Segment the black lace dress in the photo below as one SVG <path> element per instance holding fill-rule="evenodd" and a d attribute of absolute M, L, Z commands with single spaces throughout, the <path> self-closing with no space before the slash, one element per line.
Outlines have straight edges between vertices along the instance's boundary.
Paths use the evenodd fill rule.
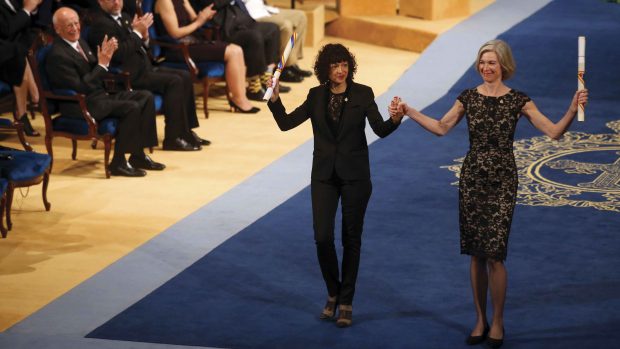
<path fill-rule="evenodd" d="M 470 148 L 464 160 L 461 170 L 459 188 L 459 217 L 461 240 L 461 253 L 476 256 L 505 261 L 507 254 L 507 245 L 517 193 L 518 183 L 517 169 L 513 152 L 513 141 L 515 129 L 523 107 L 530 99 L 524 93 L 512 90 L 500 97 L 491 97 L 482 95 L 474 88 L 463 91 L 457 99 L 464 105 L 469 132 Z"/>

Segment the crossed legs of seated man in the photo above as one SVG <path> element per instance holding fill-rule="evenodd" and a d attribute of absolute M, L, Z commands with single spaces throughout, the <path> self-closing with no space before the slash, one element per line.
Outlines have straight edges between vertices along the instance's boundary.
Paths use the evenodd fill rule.
<path fill-rule="evenodd" d="M 141 90 L 121 92 L 107 96 L 109 98 L 97 99 L 89 104 L 89 109 L 96 120 L 112 117 L 119 119 L 117 134 L 115 138 L 114 153 L 110 165 L 111 174 L 117 176 L 139 177 L 147 175 L 144 170 L 163 170 L 166 166 L 154 161 L 144 152 L 144 148 L 157 146 L 157 138 L 153 97 L 150 92 Z M 130 154 L 128 163 L 125 154 Z"/>
<path fill-rule="evenodd" d="M 280 76 L 280 81 L 289 82 L 300 82 L 306 77 L 313 76 L 311 71 L 301 69 L 296 62 L 303 57 L 303 49 L 307 25 L 307 17 L 304 11 L 296 9 L 284 9 L 280 8 L 278 13 L 272 14 L 268 16 L 257 19 L 258 22 L 267 22 L 276 24 L 279 28 L 280 32 L 280 52 L 282 52 L 288 43 L 293 32 L 297 32 L 297 39 L 287 60 L 286 65 Z"/>
<path fill-rule="evenodd" d="M 193 85 L 191 78 L 188 72 L 180 70 L 161 67 L 157 67 L 152 70 L 147 72 L 141 77 L 132 83 L 133 87 L 137 89 L 145 89 L 163 96 L 163 102 L 165 122 L 165 127 L 163 147 L 164 150 L 172 150 L 183 151 L 200 150 L 203 145 L 209 145 L 210 141 L 200 138 L 192 129 L 199 126 L 198 121 L 195 102 L 195 97 Z"/>

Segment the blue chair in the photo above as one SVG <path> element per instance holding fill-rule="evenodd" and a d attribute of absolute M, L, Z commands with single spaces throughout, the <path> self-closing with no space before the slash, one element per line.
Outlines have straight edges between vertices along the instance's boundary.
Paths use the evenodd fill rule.
<path fill-rule="evenodd" d="M 15 115 L 15 99 L 12 87 L 8 84 L 0 80 L 0 113 L 11 113 L 13 116 L 13 120 L 5 118 L 0 118 L 0 129 L 16 130 L 20 141 L 25 150 L 32 151 L 31 145 L 27 142 L 23 128 L 23 125 Z"/>
<path fill-rule="evenodd" d="M 189 51 L 189 45 L 178 41 L 168 36 L 159 36 L 153 24 L 149 29 L 150 45 L 152 55 L 156 61 L 160 61 L 160 66 L 189 71 L 194 82 L 202 83 L 203 87 L 203 110 L 207 119 L 209 115 L 208 110 L 209 87 L 215 83 L 225 81 L 225 63 L 222 61 L 205 61 L 196 63 L 190 56 Z M 162 49 L 176 50 L 180 50 L 183 54 L 185 62 L 169 62 L 162 58 Z M 139 14 L 146 13 L 153 13 L 154 4 L 155 0 L 143 0 Z M 228 99 L 228 92 L 226 94 Z"/>
<path fill-rule="evenodd" d="M 51 169 L 51 155 L 5 148 L 4 150 L 0 150 L 0 178 L 7 180 L 5 207 L 7 226 L 8 230 L 12 230 L 11 210 L 13 195 L 15 188 L 27 187 L 41 183 L 43 183 L 42 192 L 43 201 L 46 211 L 50 211 L 51 205 L 47 199 L 47 191 Z M 4 232 L 2 237 L 7 237 Z"/>
<path fill-rule="evenodd" d="M 88 111 L 84 95 L 71 90 L 51 90 L 45 68 L 45 60 L 52 45 L 45 45 L 29 53 L 28 58 L 40 95 L 40 107 L 45 123 L 45 144 L 53 165 L 53 154 L 52 143 L 54 137 L 64 137 L 72 140 L 72 159 L 76 161 L 77 153 L 77 140 L 90 140 L 94 149 L 97 141 L 102 141 L 104 145 L 104 165 L 106 178 L 110 178 L 109 163 L 113 140 L 117 132 L 118 118 L 108 118 L 98 121 L 93 118 Z M 57 115 L 57 102 L 73 102 L 79 105 L 81 111 L 79 115 Z M 117 78 L 110 75 L 111 80 Z"/>

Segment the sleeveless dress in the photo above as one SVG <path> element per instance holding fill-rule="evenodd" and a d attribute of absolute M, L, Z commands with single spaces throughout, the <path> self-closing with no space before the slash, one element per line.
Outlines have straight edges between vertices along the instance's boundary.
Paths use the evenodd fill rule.
<path fill-rule="evenodd" d="M 207 41 L 198 31 L 177 40 L 189 44 L 189 53 L 191 58 L 196 62 L 213 61 L 224 61 L 225 50 L 229 43 L 218 40 Z M 179 27 L 183 27 L 192 23 L 189 14 L 184 6 L 184 0 L 172 0 Z M 184 62 L 184 57 L 181 51 L 173 49 L 162 48 L 167 61 L 176 62 Z M 164 36 L 169 36 L 164 24 L 159 14 L 155 14 L 154 20 L 157 32 Z"/>
<path fill-rule="evenodd" d="M 462 165 L 459 183 L 459 214 L 461 254 L 465 254 L 503 261 L 507 255 L 507 246 L 516 199 L 518 184 L 518 175 L 513 150 L 513 142 L 516 125 L 523 107 L 531 99 L 523 93 L 512 89 L 506 94 L 498 97 L 483 96 L 474 88 L 463 91 L 457 98 L 463 105 L 465 109 L 469 135 L 470 147 Z"/>

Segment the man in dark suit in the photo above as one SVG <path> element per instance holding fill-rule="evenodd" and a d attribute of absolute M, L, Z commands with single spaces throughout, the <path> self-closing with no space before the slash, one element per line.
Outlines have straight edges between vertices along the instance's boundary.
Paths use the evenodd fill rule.
<path fill-rule="evenodd" d="M 75 11 L 67 7 L 62 7 L 56 11 L 53 17 L 54 28 L 59 37 L 55 39 L 45 62 L 50 84 L 54 89 L 70 89 L 86 95 L 86 102 L 91 116 L 98 121 L 111 116 L 119 119 L 113 158 L 110 164 L 111 175 L 138 177 L 146 175 L 145 170 L 163 170 L 165 166 L 154 161 L 144 153 L 144 147 L 157 146 L 157 140 L 153 95 L 147 91 L 124 91 L 109 95 L 104 88 L 103 76 L 106 72 L 112 56 L 118 45 L 116 39 L 106 37 L 97 48 L 97 58 L 91 51 L 87 43 L 80 39 L 80 24 L 79 17 Z M 60 105 L 61 113 L 68 115 L 81 115 L 76 104 L 65 103 Z M 128 163 L 125 157 L 126 152 L 131 154 Z"/>
<path fill-rule="evenodd" d="M 123 12 L 123 0 L 99 0 L 100 10 L 95 16 L 88 37 L 88 42 L 92 46 L 101 41 L 105 35 L 116 38 L 119 43 L 119 48 L 112 57 L 112 64 L 130 73 L 132 88 L 143 89 L 163 95 L 165 122 L 165 135 L 163 145 L 163 150 L 200 150 L 202 145 L 209 145 L 209 141 L 200 139 L 191 129 L 198 127 L 198 123 L 192 79 L 187 71 L 157 67 L 153 66 L 147 53 L 148 29 L 153 23 L 152 13 L 148 13 L 140 17 L 134 15 L 133 19 Z"/>
<path fill-rule="evenodd" d="M 23 64 L 20 63 L 18 69 L 14 70 L 14 67 L 4 66 L 0 67 L 0 74 L 9 76 L 7 80 L 13 81 L 12 85 L 16 100 L 16 114 L 24 126 L 25 133 L 30 136 L 37 136 L 40 134 L 33 129 L 26 114 L 28 98 L 29 92 L 34 103 L 38 102 L 38 93 L 31 78 L 32 74 L 26 60 L 26 53 L 36 37 L 36 32 L 32 27 L 34 19 L 32 18 L 42 0 L 0 0 L 0 38 L 14 43 L 20 46 L 21 57 Z"/>

